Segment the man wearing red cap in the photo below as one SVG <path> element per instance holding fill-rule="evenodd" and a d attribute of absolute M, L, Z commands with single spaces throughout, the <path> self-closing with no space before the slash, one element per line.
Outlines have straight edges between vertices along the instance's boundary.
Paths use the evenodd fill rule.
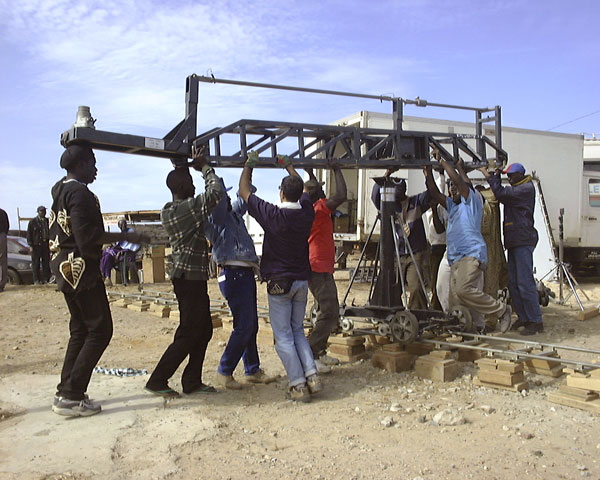
<path fill-rule="evenodd" d="M 518 316 L 518 321 L 513 325 L 512 329 L 525 328 L 521 331 L 521 335 L 532 335 L 543 332 L 542 315 L 533 274 L 533 252 L 538 240 L 538 234 L 534 226 L 535 188 L 530 175 L 525 175 L 525 167 L 519 163 L 512 163 L 502 173 L 507 174 L 510 186 L 502 186 L 499 170 L 491 175 L 484 166 L 480 170 L 487 180 L 495 196 L 504 206 L 504 220 L 503 225 L 504 245 L 508 252 L 508 285 L 513 307 Z"/>

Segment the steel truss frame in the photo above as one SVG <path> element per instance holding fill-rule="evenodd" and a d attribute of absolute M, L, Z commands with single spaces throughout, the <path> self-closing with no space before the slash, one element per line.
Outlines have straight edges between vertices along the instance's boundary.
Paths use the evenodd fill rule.
<path fill-rule="evenodd" d="M 259 153 L 258 168 L 272 168 L 279 153 L 289 154 L 297 167 L 327 167 L 333 159 L 343 168 L 415 168 L 437 163 L 431 160 L 431 152 L 435 151 L 452 164 L 462 155 L 475 166 L 493 164 L 500 166 L 507 162 L 507 154 L 502 148 L 501 123 L 501 110 L 499 106 L 482 108 L 433 103 L 421 99 L 411 100 L 401 98 L 228 80 L 195 75 L 186 78 L 185 118 L 161 139 L 97 130 L 92 127 L 71 127 L 60 136 L 63 146 L 79 141 L 86 141 L 95 149 L 157 157 L 170 158 L 175 164 L 183 164 L 191 155 L 191 146 L 208 146 L 208 159 L 217 167 L 241 167 L 251 149 Z M 217 83 L 355 97 L 391 102 L 394 122 L 393 129 L 374 129 L 343 126 L 241 119 L 223 128 L 218 128 L 196 135 L 198 112 L 199 87 L 200 83 Z M 474 111 L 475 115 L 475 135 L 408 131 L 402 129 L 403 109 L 406 104 Z M 237 151 L 228 155 L 221 152 L 225 135 L 233 135 L 239 138 Z M 297 149 L 293 152 L 280 152 L 277 147 L 288 138 L 297 139 Z M 483 135 L 483 126 L 493 124 L 494 139 Z M 469 138 L 474 139 L 476 148 L 472 148 L 467 142 Z"/>

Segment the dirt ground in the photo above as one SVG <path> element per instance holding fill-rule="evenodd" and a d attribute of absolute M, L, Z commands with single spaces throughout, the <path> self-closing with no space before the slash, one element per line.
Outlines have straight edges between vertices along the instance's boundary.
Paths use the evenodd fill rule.
<path fill-rule="evenodd" d="M 459 363 L 459 378 L 449 383 L 434 383 L 407 372 L 393 374 L 373 368 L 369 360 L 334 367 L 332 374 L 322 377 L 326 389 L 308 405 L 286 401 L 284 371 L 271 343 L 263 341 L 258 346 L 265 372 L 282 375 L 281 381 L 268 385 L 246 386 L 243 390 L 186 396 L 167 402 L 142 390 L 147 376 L 119 377 L 94 373 L 88 393 L 103 406 L 102 414 L 87 418 L 66 418 L 53 414 L 50 408 L 68 337 L 68 316 L 64 298 L 50 286 L 8 286 L 0 298 L 0 479 L 149 479 L 176 478 L 229 479 L 268 478 L 289 479 L 505 479 L 512 478 L 555 479 L 600 478 L 600 415 L 550 403 L 545 397 L 565 380 L 526 374 L 531 388 L 524 394 L 478 387 L 471 383 L 476 371 L 473 363 Z M 113 306 L 114 337 L 99 364 L 108 368 L 152 369 L 173 335 L 176 321 Z M 544 309 L 545 333 L 535 338 L 542 341 L 600 349 L 600 316 L 580 323 L 573 308 L 554 305 Z M 216 328 L 206 356 L 204 381 L 212 383 L 228 333 Z M 600 304 L 600 286 L 585 284 L 592 305 Z M 443 410 L 460 425 L 435 424 L 433 417 Z M 221 298 L 215 283 L 210 282 L 211 299 Z M 180 390 L 180 370 L 171 381 L 171 386 Z M 364 284 L 356 297 L 359 305 L 366 291 Z M 259 304 L 265 306 L 263 287 Z M 135 287 L 118 287 L 133 292 Z M 341 295 L 346 285 L 340 282 Z"/>

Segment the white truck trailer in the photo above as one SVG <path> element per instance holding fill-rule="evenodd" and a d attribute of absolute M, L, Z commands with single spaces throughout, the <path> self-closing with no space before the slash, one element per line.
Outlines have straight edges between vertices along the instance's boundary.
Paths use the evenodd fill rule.
<path fill-rule="evenodd" d="M 541 131 L 507 127 L 502 127 L 502 146 L 509 156 L 509 163 L 518 162 L 523 164 L 529 173 L 535 172 L 541 183 L 552 234 L 558 244 L 559 227 L 558 222 L 560 209 L 564 209 L 564 231 L 565 261 L 579 268 L 600 267 L 600 172 L 584 171 L 583 153 L 584 137 L 580 135 Z M 348 201 L 338 208 L 345 215 L 335 219 L 335 235 L 337 240 L 346 244 L 360 244 L 366 240 L 378 213 L 370 199 L 373 184 L 372 177 L 383 175 L 381 170 L 358 170 L 344 170 L 344 175 L 348 188 Z M 472 123 L 418 117 L 404 116 L 403 130 L 464 134 L 468 137 L 476 132 Z M 553 267 L 553 259 L 546 224 L 538 199 L 538 210 L 536 214 L 536 227 L 540 235 L 540 241 L 536 250 L 535 261 L 538 276 L 542 276 Z M 362 111 L 334 122 L 338 124 L 368 128 L 392 128 L 392 115 Z M 413 170 L 401 170 L 394 174 L 407 179 L 409 195 L 424 191 L 424 177 L 421 169 Z M 326 182 L 325 190 L 329 193 L 331 182 L 330 173 L 318 172 Z M 493 126 L 485 127 L 484 135 L 493 137 Z M 373 238 L 377 239 L 378 227 Z M 472 176 L 479 177 L 477 172 Z"/>

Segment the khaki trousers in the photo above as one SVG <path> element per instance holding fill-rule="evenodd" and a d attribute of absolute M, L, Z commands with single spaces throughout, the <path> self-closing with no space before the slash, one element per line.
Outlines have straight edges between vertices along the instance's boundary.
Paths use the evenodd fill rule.
<path fill-rule="evenodd" d="M 471 310 L 480 314 L 473 317 L 475 327 L 480 327 L 484 326 L 483 315 L 493 315 L 498 317 L 505 311 L 506 305 L 483 292 L 483 280 L 484 272 L 481 268 L 480 262 L 475 257 L 464 257 L 451 266 L 449 304 L 451 309 L 455 306 L 460 305 L 464 306 Z"/>

